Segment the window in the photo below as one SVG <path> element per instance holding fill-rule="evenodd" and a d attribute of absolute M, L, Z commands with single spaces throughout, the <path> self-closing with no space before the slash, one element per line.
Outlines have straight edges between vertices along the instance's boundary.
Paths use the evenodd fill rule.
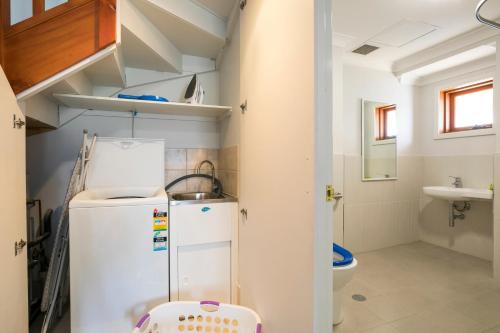
<path fill-rule="evenodd" d="M 392 139 L 396 137 L 397 133 L 396 104 L 391 104 L 393 105 L 389 105 L 376 108 L 376 141 Z"/>
<path fill-rule="evenodd" d="M 441 100 L 440 133 L 448 133 L 473 130 L 492 128 L 493 120 L 493 81 L 489 80 L 448 90 L 441 91 Z"/>

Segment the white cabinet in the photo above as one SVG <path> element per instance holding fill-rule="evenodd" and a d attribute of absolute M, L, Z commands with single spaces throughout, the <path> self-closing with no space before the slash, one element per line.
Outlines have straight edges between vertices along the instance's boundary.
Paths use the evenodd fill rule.
<path fill-rule="evenodd" d="M 223 242 L 184 246 L 179 247 L 177 252 L 178 262 L 178 279 L 179 283 L 178 294 L 179 300 L 216 300 L 220 302 L 227 303 L 231 302 L 231 242 Z"/>
<path fill-rule="evenodd" d="M 170 212 L 170 264 L 171 272 L 170 281 L 171 301 L 212 300 L 227 303 L 233 303 L 237 300 L 235 291 L 237 256 L 237 202 L 207 203 L 184 204 L 171 201 Z"/>

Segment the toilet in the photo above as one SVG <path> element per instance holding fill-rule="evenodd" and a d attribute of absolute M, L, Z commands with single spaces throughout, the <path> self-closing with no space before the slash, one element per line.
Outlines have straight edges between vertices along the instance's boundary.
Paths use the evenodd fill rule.
<path fill-rule="evenodd" d="M 350 252 L 337 244 L 333 243 L 333 287 L 334 291 L 333 298 L 333 303 L 334 307 L 333 314 L 333 321 L 334 325 L 340 324 L 343 320 L 342 305 L 342 291 L 346 284 L 352 279 L 355 267 L 357 266 L 357 261 Z"/>

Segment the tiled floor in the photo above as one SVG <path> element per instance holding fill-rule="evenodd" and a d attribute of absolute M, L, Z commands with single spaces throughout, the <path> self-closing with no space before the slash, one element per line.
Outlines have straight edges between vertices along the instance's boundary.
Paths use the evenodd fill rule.
<path fill-rule="evenodd" d="M 500 283 L 495 283 L 491 277 L 491 263 L 480 259 L 421 242 L 398 246 L 357 255 L 358 266 L 353 279 L 345 289 L 343 297 L 345 316 L 343 323 L 334 327 L 334 333 L 466 333 L 500 333 Z M 350 297 L 354 294 L 361 294 L 367 297 L 366 302 L 356 302 Z"/>

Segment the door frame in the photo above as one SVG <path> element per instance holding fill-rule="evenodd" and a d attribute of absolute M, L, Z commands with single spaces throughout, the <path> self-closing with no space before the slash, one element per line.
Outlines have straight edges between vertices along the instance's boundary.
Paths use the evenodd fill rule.
<path fill-rule="evenodd" d="M 333 183 L 333 132 L 332 128 L 333 106 L 332 34 L 332 7 L 331 0 L 315 0 L 314 6 L 315 14 L 315 94 L 315 180 L 314 257 L 314 333 L 333 332 L 333 282 L 331 261 L 332 257 L 333 229 L 333 203 L 326 201 L 326 185 Z"/>

